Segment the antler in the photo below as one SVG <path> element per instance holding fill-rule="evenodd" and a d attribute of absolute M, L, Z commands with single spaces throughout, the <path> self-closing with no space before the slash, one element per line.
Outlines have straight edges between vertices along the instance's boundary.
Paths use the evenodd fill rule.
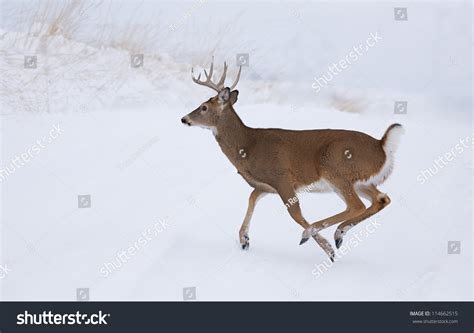
<path fill-rule="evenodd" d="M 216 92 L 220 92 L 225 86 L 225 80 L 227 72 L 228 67 L 226 63 L 224 61 L 224 70 L 222 75 L 220 79 L 217 83 L 212 82 L 211 80 L 213 73 L 213 61 L 212 59 L 210 67 L 209 72 L 209 75 L 205 69 L 204 72 L 206 77 L 206 81 L 201 81 L 200 79 L 201 75 L 200 73 L 196 79 L 193 74 L 194 74 L 193 67 L 191 71 L 192 76 L 192 80 L 196 83 L 200 85 L 206 86 L 216 91 Z M 241 65 L 236 79 L 230 88 L 231 91 L 237 84 L 240 78 L 241 70 Z"/>
<path fill-rule="evenodd" d="M 243 66 L 239 66 L 239 70 L 236 78 L 234 82 L 230 88 L 228 88 L 232 91 L 234 89 L 238 82 L 239 81 L 242 67 Z"/>

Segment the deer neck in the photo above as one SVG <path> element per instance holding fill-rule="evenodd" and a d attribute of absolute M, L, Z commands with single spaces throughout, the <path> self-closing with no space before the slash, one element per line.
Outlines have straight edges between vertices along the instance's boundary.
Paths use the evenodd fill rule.
<path fill-rule="evenodd" d="M 250 129 L 242 121 L 233 109 L 230 108 L 223 111 L 216 128 L 215 136 L 218 143 L 223 151 L 232 162 L 239 157 L 239 151 L 246 148 L 250 142 Z"/>

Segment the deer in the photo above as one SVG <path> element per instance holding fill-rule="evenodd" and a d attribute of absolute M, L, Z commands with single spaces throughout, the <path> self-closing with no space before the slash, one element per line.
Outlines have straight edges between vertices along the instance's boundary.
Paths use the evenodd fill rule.
<path fill-rule="evenodd" d="M 324 229 L 339 223 L 334 234 L 335 247 L 340 249 L 344 237 L 351 228 L 384 209 L 391 201 L 388 195 L 378 190 L 377 186 L 383 183 L 392 172 L 394 165 L 394 155 L 404 130 L 400 124 L 396 123 L 389 126 L 380 140 L 361 132 L 351 130 L 335 129 L 294 130 L 274 128 L 252 128 L 245 125 L 234 109 L 239 93 L 235 88 L 240 78 L 242 67 L 240 66 L 236 78 L 231 86 L 225 86 L 225 80 L 228 67 L 225 62 L 223 72 L 217 83 L 212 81 L 214 65 L 213 59 L 208 71 L 204 70 L 205 79 L 201 81 L 201 74 L 196 78 L 192 67 L 191 72 L 192 80 L 197 84 L 210 88 L 217 93 L 180 120 L 184 125 L 201 127 L 211 130 L 221 150 L 243 178 L 253 189 L 249 196 L 246 214 L 239 231 L 239 239 L 242 249 L 249 250 L 249 226 L 257 201 L 267 194 L 277 194 L 284 203 L 291 218 L 304 229 L 300 242 L 300 246 L 312 237 L 334 263 L 335 252 L 331 244 L 319 233 Z M 346 204 L 345 210 L 329 217 L 310 223 L 303 217 L 297 194 L 303 191 L 308 192 L 335 192 Z M 371 204 L 367 208 L 361 199 L 366 198 Z"/>

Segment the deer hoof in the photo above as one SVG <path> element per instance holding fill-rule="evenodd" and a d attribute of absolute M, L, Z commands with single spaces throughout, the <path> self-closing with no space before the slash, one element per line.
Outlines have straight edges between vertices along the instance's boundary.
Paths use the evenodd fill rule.
<path fill-rule="evenodd" d="M 300 241 L 299 245 L 301 245 L 305 243 L 309 238 L 307 238 L 303 237 Z"/>
<path fill-rule="evenodd" d="M 304 244 L 312 235 L 312 231 L 311 227 L 309 227 L 303 231 L 302 236 L 300 243 L 300 245 Z"/>
<path fill-rule="evenodd" d="M 343 239 L 343 232 L 341 230 L 337 229 L 334 235 L 335 243 L 337 249 L 339 249 L 341 247 Z"/>
<path fill-rule="evenodd" d="M 241 245 L 243 250 L 248 250 L 249 248 L 249 237 L 246 235 L 244 235 L 241 239 Z"/>
<path fill-rule="evenodd" d="M 332 247 L 331 247 L 329 243 L 328 244 L 328 248 L 324 250 L 333 264 L 335 260 L 334 261 L 335 256 L 335 252 Z"/>

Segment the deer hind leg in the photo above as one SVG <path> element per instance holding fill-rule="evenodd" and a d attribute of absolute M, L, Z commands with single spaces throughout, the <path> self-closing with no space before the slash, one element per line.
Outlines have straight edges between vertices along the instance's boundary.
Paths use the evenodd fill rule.
<path fill-rule="evenodd" d="M 290 215 L 295 221 L 305 229 L 311 225 L 303 218 L 298 200 L 295 200 L 296 196 L 294 189 L 290 186 L 283 186 L 277 191 L 284 203 L 287 208 Z M 333 263 L 335 254 L 334 250 L 329 242 L 322 236 L 318 234 L 312 236 L 319 246 L 323 249 Z"/>
<path fill-rule="evenodd" d="M 250 195 L 249 200 L 247 211 L 243 222 L 239 231 L 239 236 L 240 242 L 242 249 L 247 250 L 249 247 L 249 239 L 248 234 L 250 222 L 257 202 L 259 198 L 260 198 L 267 193 L 257 189 L 254 189 Z"/>
<path fill-rule="evenodd" d="M 365 211 L 365 207 L 362 201 L 354 189 L 353 185 L 349 183 L 345 183 L 335 188 L 337 192 L 345 202 L 347 207 L 343 212 L 337 214 L 327 218 L 318 221 L 313 223 L 309 227 L 304 230 L 300 244 L 302 244 L 306 242 L 310 236 L 318 235 L 320 231 L 335 224 L 336 224 L 359 215 Z"/>
<path fill-rule="evenodd" d="M 375 214 L 381 210 L 385 207 L 390 203 L 390 198 L 385 194 L 381 192 L 373 185 L 366 185 L 358 187 L 358 191 L 360 195 L 370 200 L 371 202 L 371 206 L 358 216 L 348 219 L 344 222 L 340 224 L 335 232 L 334 236 L 336 247 L 339 249 L 342 244 L 344 234 L 345 234 L 353 227 L 367 218 Z"/>

